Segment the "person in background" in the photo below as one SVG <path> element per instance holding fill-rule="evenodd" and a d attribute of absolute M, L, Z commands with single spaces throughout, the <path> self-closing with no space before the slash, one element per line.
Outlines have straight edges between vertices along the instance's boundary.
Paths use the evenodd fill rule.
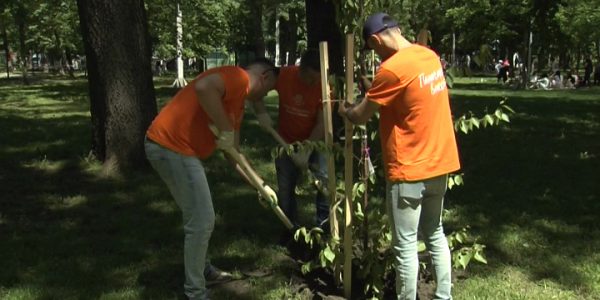
<path fill-rule="evenodd" d="M 499 83 L 502 78 L 502 60 L 498 60 L 498 61 L 495 65 L 496 75 L 497 79 L 497 83 Z"/>
<path fill-rule="evenodd" d="M 506 83 L 508 79 L 510 67 L 510 63 L 508 59 L 509 58 L 505 58 L 502 63 L 502 65 L 500 71 L 500 76 L 502 79 L 503 83 Z"/>
<path fill-rule="evenodd" d="M 301 56 L 300 66 L 282 66 L 275 89 L 278 93 L 279 105 L 277 132 L 287 144 L 308 141 L 323 141 L 324 135 L 322 93 L 320 78 L 320 61 L 319 52 L 314 49 L 309 49 Z M 284 153 L 275 159 L 275 164 L 277 175 L 279 204 L 284 213 L 288 216 L 294 225 L 298 226 L 298 214 L 295 190 L 298 182 L 304 170 L 309 169 L 321 185 L 326 184 L 327 180 L 327 163 L 325 155 L 317 151 L 298 150 L 290 155 Z M 329 212 L 329 203 L 323 190 L 317 185 L 315 202 L 316 208 L 316 224 L 327 234 L 329 230 L 328 220 Z M 273 123 L 265 108 L 261 106 L 262 102 L 256 102 L 255 110 L 259 124 L 267 133 L 272 127 Z M 280 243 L 285 245 L 293 235 L 287 230 L 282 235 Z"/>
<path fill-rule="evenodd" d="M 590 86 L 591 84 L 591 76 L 593 71 L 593 67 L 592 60 L 589 58 L 587 58 L 584 67 L 584 76 L 581 86 Z"/>
<path fill-rule="evenodd" d="M 378 111 L 380 116 L 379 129 L 382 153 L 386 174 L 386 192 L 387 210 L 392 230 L 392 250 L 395 258 L 397 299 L 415 300 L 416 296 L 419 265 L 417 247 L 417 232 L 421 231 L 433 262 L 436 284 L 435 299 L 451 299 L 451 258 L 441 219 L 444 197 L 447 187 L 448 173 L 457 171 L 460 166 L 447 89 L 439 57 L 430 49 L 411 43 L 404 37 L 395 20 L 385 13 L 376 13 L 367 19 L 363 27 L 363 38 L 366 46 L 374 50 L 383 61 L 364 100 L 353 107 L 347 103 L 339 106 L 339 114 L 355 124 L 364 124 Z"/>
<path fill-rule="evenodd" d="M 207 281 L 223 281 L 231 279 L 231 275 L 211 265 L 206 259 L 209 241 L 214 227 L 215 218 L 212 197 L 202 160 L 207 159 L 217 148 L 227 153 L 239 150 L 239 130 L 242 122 L 245 100 L 261 101 L 268 91 L 275 87 L 278 71 L 271 62 L 265 59 L 259 59 L 244 68 L 229 66 L 214 68 L 202 73 L 174 96 L 158 114 L 146 132 L 145 150 L 147 159 L 166 184 L 182 213 L 184 234 L 184 260 L 185 278 L 184 293 L 191 300 L 208 300 Z M 275 192 L 266 185 L 262 197 L 271 201 L 278 201 Z M 235 169 L 249 182 L 248 176 L 233 158 L 228 156 Z"/>

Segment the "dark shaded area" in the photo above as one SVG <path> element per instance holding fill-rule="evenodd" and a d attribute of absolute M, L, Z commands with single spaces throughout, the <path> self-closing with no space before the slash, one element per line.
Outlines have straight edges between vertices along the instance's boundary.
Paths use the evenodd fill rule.
<path fill-rule="evenodd" d="M 592 245 L 600 243 L 600 225 L 595 221 L 600 213 L 600 174 L 600 102 L 596 100 L 576 100 L 596 94 L 597 90 L 580 90 L 569 93 L 563 92 L 566 98 L 548 97 L 553 91 L 539 93 L 539 97 L 521 98 L 520 94 L 507 94 L 508 104 L 516 111 L 509 124 L 478 130 L 467 135 L 459 134 L 458 139 L 464 175 L 465 185 L 448 192 L 446 208 L 460 208 L 463 215 L 473 217 L 469 222 L 473 231 L 482 235 L 480 242 L 488 246 L 486 251 L 491 258 L 489 266 L 474 268 L 479 276 L 493 273 L 494 269 L 502 264 L 520 264 L 526 270 L 532 270 L 532 278 L 541 279 L 548 278 L 559 282 L 569 289 L 586 291 L 586 285 L 575 265 L 563 263 L 565 257 L 574 262 L 584 260 L 594 253 Z M 537 231 L 539 238 L 551 246 L 541 246 L 532 241 L 517 256 L 503 252 L 502 235 L 514 228 L 525 228 Z M 482 95 L 453 97 L 452 106 L 455 117 L 470 111 L 480 116 L 485 111 L 493 112 L 500 100 Z M 570 278 L 568 284 L 556 276 L 561 275 Z M 477 85 L 465 85 L 459 88 L 476 89 Z M 574 228 L 568 232 L 561 232 L 562 227 Z M 557 228 L 548 224 L 558 224 L 564 225 Z M 560 257 L 562 262 L 552 259 Z"/>

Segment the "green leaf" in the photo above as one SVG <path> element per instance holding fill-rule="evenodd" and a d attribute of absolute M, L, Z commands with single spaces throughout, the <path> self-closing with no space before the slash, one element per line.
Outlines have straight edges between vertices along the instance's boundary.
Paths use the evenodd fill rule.
<path fill-rule="evenodd" d="M 448 176 L 448 181 L 447 186 L 448 184 L 448 189 L 452 189 L 453 188 L 455 184 L 454 180 L 452 176 L 450 176 L 449 178 Z"/>
<path fill-rule="evenodd" d="M 448 245 L 451 250 L 454 248 L 454 243 L 455 239 L 452 235 L 451 233 L 450 235 L 446 236 L 447 241 Z"/>
<path fill-rule="evenodd" d="M 505 121 L 506 122 L 510 122 L 509 117 L 506 113 L 502 113 L 501 116 L 501 120 Z"/>
<path fill-rule="evenodd" d="M 484 116 L 484 122 L 485 122 L 489 125 L 494 125 L 494 118 L 492 117 L 493 116 L 488 114 Z"/>
<path fill-rule="evenodd" d="M 362 206 L 358 201 L 356 204 L 356 208 L 355 215 L 357 218 L 364 219 L 364 214 L 362 210 Z"/>
<path fill-rule="evenodd" d="M 458 266 L 462 267 L 462 269 L 466 269 L 466 268 L 469 263 L 471 259 L 472 254 L 471 254 L 467 251 L 462 251 L 466 249 L 463 248 L 462 250 L 457 253 L 456 252 L 455 260 L 455 264 L 454 262 L 455 267 Z"/>
<path fill-rule="evenodd" d="M 419 240 L 418 243 L 418 252 L 422 252 L 426 250 L 427 249 L 425 243 L 423 241 Z"/>
<path fill-rule="evenodd" d="M 463 133 L 467 134 L 465 133 L 468 133 L 468 129 L 464 121 L 461 121 L 460 124 L 460 129 Z"/>
<path fill-rule="evenodd" d="M 374 131 L 371 133 L 370 140 L 374 141 L 377 136 L 377 132 L 375 131 Z"/>
<path fill-rule="evenodd" d="M 482 251 L 476 251 L 473 257 L 473 259 L 481 263 L 486 264 L 487 264 L 487 260 L 481 252 Z"/>
<path fill-rule="evenodd" d="M 463 185 L 464 183 L 464 182 L 462 177 L 463 176 L 458 174 L 453 176 L 455 184 L 458 185 Z"/>
<path fill-rule="evenodd" d="M 327 261 L 332 262 L 334 261 L 336 255 L 335 254 L 329 247 L 327 247 L 323 250 L 323 254 Z"/>
<path fill-rule="evenodd" d="M 462 244 L 463 243 L 464 243 L 463 237 L 462 236 L 460 232 L 458 233 L 456 233 L 455 236 L 456 241 L 457 241 Z"/>
<path fill-rule="evenodd" d="M 470 120 L 473 125 L 477 128 L 479 128 L 480 124 L 480 122 L 477 118 L 473 117 Z"/>
<path fill-rule="evenodd" d="M 302 265 L 301 270 L 302 273 L 305 274 L 309 273 L 313 268 L 313 263 L 310 261 Z"/>

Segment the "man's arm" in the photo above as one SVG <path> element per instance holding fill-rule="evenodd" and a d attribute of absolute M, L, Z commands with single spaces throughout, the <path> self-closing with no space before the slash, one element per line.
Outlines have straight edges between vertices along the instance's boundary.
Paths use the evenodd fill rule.
<path fill-rule="evenodd" d="M 380 105 L 374 102 L 367 99 L 365 99 L 357 105 L 353 106 L 345 102 L 339 106 L 338 112 L 342 117 L 346 117 L 351 123 L 356 124 L 363 124 L 367 122 L 371 118 L 375 112 L 379 110 Z"/>
<path fill-rule="evenodd" d="M 260 99 L 262 100 L 252 101 L 249 102 L 252 104 L 252 107 L 256 115 L 264 113 L 267 113 L 266 104 L 265 106 L 264 99 Z"/>
<path fill-rule="evenodd" d="M 219 131 L 220 132 L 229 131 L 233 131 L 234 129 L 226 113 L 222 103 L 222 99 L 225 93 L 225 86 L 221 77 L 217 74 L 212 74 L 200 79 L 196 81 L 194 86 L 196 94 L 201 106 L 207 114 Z"/>

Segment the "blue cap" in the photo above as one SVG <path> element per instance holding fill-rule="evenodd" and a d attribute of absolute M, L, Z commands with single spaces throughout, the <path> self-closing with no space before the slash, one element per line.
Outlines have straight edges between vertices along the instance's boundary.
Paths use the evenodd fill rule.
<path fill-rule="evenodd" d="M 381 32 L 389 28 L 397 27 L 398 23 L 392 18 L 388 14 L 381 12 L 371 15 L 365 22 L 363 28 L 363 38 L 365 49 L 369 49 L 367 45 L 367 41 L 370 36 L 377 33 Z"/>

